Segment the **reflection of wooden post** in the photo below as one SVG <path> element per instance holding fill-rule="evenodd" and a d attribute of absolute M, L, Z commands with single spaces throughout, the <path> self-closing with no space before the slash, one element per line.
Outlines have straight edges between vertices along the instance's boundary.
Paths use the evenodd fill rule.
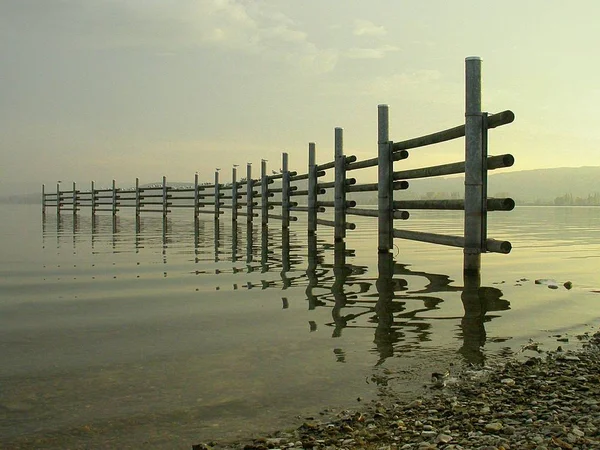
<path fill-rule="evenodd" d="M 267 273 L 269 270 L 269 261 L 268 257 L 269 253 L 269 234 L 268 227 L 263 227 L 261 234 L 261 273 Z"/>
<path fill-rule="evenodd" d="M 378 108 L 378 252 L 389 252 L 393 247 L 393 222 L 392 218 L 393 208 L 393 173 L 391 144 L 389 141 L 389 110 L 387 105 L 379 105 Z"/>
<path fill-rule="evenodd" d="M 282 180 L 282 228 L 288 228 L 290 220 L 290 176 L 288 164 L 288 153 L 282 153 L 282 169 L 283 173 Z"/>
<path fill-rule="evenodd" d="M 247 206 L 246 204 L 247 216 L 247 222 L 252 224 L 253 216 L 253 195 L 252 168 L 251 163 L 247 163 L 247 175 L 246 180 L 247 186 L 247 194 L 246 198 Z"/>
<path fill-rule="evenodd" d="M 247 222 L 247 227 L 246 234 L 247 232 L 246 247 L 246 263 L 249 264 L 253 261 L 253 226 L 251 222 Z"/>
<path fill-rule="evenodd" d="M 378 255 L 378 277 L 376 282 L 376 286 L 378 294 L 378 300 L 375 307 L 375 311 L 377 316 L 377 324 L 374 341 L 378 350 L 380 359 L 377 364 L 383 363 L 386 358 L 393 356 L 393 345 L 394 341 L 393 324 L 393 312 L 394 280 L 393 282 L 394 266 L 393 255 L 389 252 L 380 252 Z"/>
<path fill-rule="evenodd" d="M 261 218 L 262 226 L 267 226 L 268 222 L 268 190 L 267 167 L 267 161 L 263 159 L 261 161 Z"/>
<path fill-rule="evenodd" d="M 347 303 L 347 295 L 344 290 L 349 272 L 349 270 L 346 266 L 346 244 L 344 240 L 334 241 L 334 263 L 333 272 L 335 278 L 331 288 L 335 303 L 332 309 L 332 319 L 334 320 L 335 326 L 332 336 L 335 337 L 340 337 L 343 329 L 347 324 L 346 318 L 342 316 L 341 312 Z"/>
<path fill-rule="evenodd" d="M 345 238 L 346 214 L 346 159 L 343 153 L 343 128 L 335 128 L 335 152 L 334 156 L 335 172 L 334 191 L 335 189 L 334 206 L 334 220 L 335 224 L 334 231 L 334 239 L 337 243 Z"/>
<path fill-rule="evenodd" d="M 233 222 L 232 225 L 232 262 L 236 262 L 238 258 L 237 257 L 238 235 L 238 227 L 237 222 Z"/>
<path fill-rule="evenodd" d="M 468 362 L 477 365 L 482 365 L 485 359 L 482 348 L 486 340 L 486 333 L 484 325 L 484 318 L 485 314 L 484 299 L 479 295 L 480 285 L 480 273 L 465 273 L 463 278 L 464 282 L 464 287 L 461 295 L 464 311 L 464 315 L 461 321 L 463 344 L 459 351 Z"/>
<path fill-rule="evenodd" d="M 214 226 L 214 261 L 217 262 L 219 261 L 220 232 L 219 221 L 219 217 L 215 215 Z"/>
<path fill-rule="evenodd" d="M 313 290 L 318 284 L 318 278 L 316 272 L 318 266 L 317 235 L 308 233 L 308 263 L 306 273 L 308 281 L 305 292 L 309 303 L 308 309 L 311 310 L 315 309 L 317 305 L 317 298 L 313 292 Z"/>
<path fill-rule="evenodd" d="M 280 274 L 282 281 L 282 289 L 287 289 L 291 287 L 292 281 L 287 275 L 287 274 L 291 269 L 289 239 L 290 241 L 290 232 L 289 228 L 282 228 L 282 269 Z"/>
<path fill-rule="evenodd" d="M 480 271 L 482 245 L 482 200 L 483 190 L 482 167 L 483 148 L 482 135 L 481 86 L 481 59 L 477 57 L 468 57 L 466 61 L 466 111 L 465 134 L 465 200 L 464 223 L 464 233 L 465 241 L 463 270 L 468 273 L 476 273 Z"/>
<path fill-rule="evenodd" d="M 136 215 L 135 220 L 135 234 L 136 232 L 135 241 L 136 253 L 139 253 L 140 243 L 141 224 L 141 220 L 139 215 Z"/>
<path fill-rule="evenodd" d="M 308 196 L 307 200 L 308 212 L 308 232 L 309 236 L 317 231 L 317 181 L 316 158 L 316 154 L 315 143 L 309 143 L 308 172 Z"/>
<path fill-rule="evenodd" d="M 237 223 L 238 211 L 237 213 L 238 194 L 237 175 L 237 171 L 236 167 L 232 167 L 232 198 L 231 202 L 232 206 L 232 221 Z M 235 225 L 237 232 L 237 225 L 233 224 Z"/>

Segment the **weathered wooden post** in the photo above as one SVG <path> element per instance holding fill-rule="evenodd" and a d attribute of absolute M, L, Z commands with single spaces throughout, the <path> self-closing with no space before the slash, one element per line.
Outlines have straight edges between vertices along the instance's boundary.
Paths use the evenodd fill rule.
<path fill-rule="evenodd" d="M 335 166 L 334 195 L 334 220 L 335 224 L 334 231 L 334 241 L 338 242 L 344 239 L 346 235 L 346 159 L 343 153 L 343 129 L 338 127 L 335 130 L 335 141 L 334 162 Z"/>
<path fill-rule="evenodd" d="M 217 170 L 215 171 L 214 186 L 214 193 L 215 203 L 214 216 L 215 220 L 218 220 L 220 216 L 220 199 L 221 195 L 220 194 L 219 175 L 219 171 Z"/>
<path fill-rule="evenodd" d="M 482 182 L 481 205 L 482 210 L 481 239 L 481 252 L 484 253 L 487 251 L 487 217 L 488 207 L 487 203 L 488 191 L 488 112 L 482 112 L 482 149 L 481 166 Z"/>
<path fill-rule="evenodd" d="M 247 186 L 247 194 L 246 198 L 247 204 L 246 203 L 247 219 L 247 223 L 252 223 L 253 217 L 253 191 L 252 172 L 252 168 L 251 163 L 247 163 L 247 175 L 246 180 Z"/>
<path fill-rule="evenodd" d="M 232 169 L 232 201 L 231 199 L 232 205 L 232 221 L 237 222 L 238 213 L 237 211 L 238 195 L 237 174 L 237 170 L 235 165 Z M 234 223 L 235 230 L 237 234 L 237 225 L 238 224 Z"/>
<path fill-rule="evenodd" d="M 162 209 L 163 217 L 166 217 L 168 212 L 168 192 L 166 180 L 166 176 L 163 176 L 162 181 Z"/>
<path fill-rule="evenodd" d="M 392 218 L 393 208 L 393 183 L 392 146 L 389 140 L 389 110 L 388 105 L 378 105 L 378 252 L 387 252 L 393 248 L 393 222 Z"/>
<path fill-rule="evenodd" d="M 141 201 L 140 194 L 139 179 L 140 178 L 136 177 L 135 186 L 135 214 L 136 218 L 140 216 L 141 210 Z"/>
<path fill-rule="evenodd" d="M 288 228 L 290 220 L 290 176 L 288 164 L 288 153 L 284 152 L 282 155 L 282 197 L 282 228 Z"/>
<path fill-rule="evenodd" d="M 91 213 L 92 217 L 94 217 L 96 213 L 96 197 L 95 182 L 91 180 Z"/>
<path fill-rule="evenodd" d="M 268 189 L 267 166 L 267 160 L 261 158 L 261 218 L 262 226 L 265 227 L 268 225 Z"/>
<path fill-rule="evenodd" d="M 42 184 L 42 193 L 41 191 L 42 196 L 41 200 L 42 202 L 42 215 L 45 215 L 46 211 L 45 212 L 46 204 L 45 186 L 46 185 Z"/>
<path fill-rule="evenodd" d="M 72 212 L 74 216 L 77 214 L 78 199 L 76 187 L 76 183 L 74 182 L 73 181 L 72 188 L 72 208 L 73 208 Z"/>
<path fill-rule="evenodd" d="M 60 214 L 61 201 L 60 186 L 60 182 L 57 182 L 56 189 L 56 213 L 58 217 Z"/>
<path fill-rule="evenodd" d="M 316 158 L 316 154 L 315 143 L 309 143 L 308 172 L 308 196 L 307 200 L 308 208 L 308 234 L 311 235 L 315 234 L 317 229 L 317 181 Z"/>
<path fill-rule="evenodd" d="M 112 216 L 115 217 L 117 213 L 117 196 L 116 183 L 114 179 L 112 181 Z"/>
<path fill-rule="evenodd" d="M 483 190 L 482 163 L 483 151 L 482 128 L 481 93 L 481 57 L 467 57 L 466 62 L 466 102 L 465 125 L 465 173 L 464 234 L 465 240 L 463 269 L 465 273 L 475 273 L 480 272 L 482 244 L 482 200 Z"/>
<path fill-rule="evenodd" d="M 194 218 L 197 219 L 199 214 L 199 190 L 198 177 L 198 173 L 195 173 L 194 180 Z"/>

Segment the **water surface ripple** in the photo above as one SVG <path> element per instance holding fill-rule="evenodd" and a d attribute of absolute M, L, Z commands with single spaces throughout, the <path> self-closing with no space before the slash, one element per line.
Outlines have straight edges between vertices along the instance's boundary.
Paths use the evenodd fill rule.
<path fill-rule="evenodd" d="M 187 448 L 195 442 L 288 425 L 299 415 L 313 415 L 326 407 L 349 407 L 359 398 L 370 399 L 387 387 L 411 397 L 423 390 L 431 372 L 466 363 L 483 364 L 487 360 L 521 352 L 530 338 L 549 349 L 574 344 L 574 335 L 597 327 L 599 294 L 597 280 L 600 253 L 599 208 L 518 208 L 513 212 L 490 216 L 490 237 L 512 241 L 514 249 L 510 255 L 483 255 L 482 277 L 462 279 L 462 250 L 398 240 L 392 255 L 377 255 L 375 219 L 352 217 L 358 228 L 349 232 L 346 242 L 334 243 L 332 230 L 325 228 L 309 238 L 303 218 L 284 231 L 276 221 L 266 229 L 241 221 L 234 226 L 227 215 L 218 222 L 209 217 L 196 221 L 181 211 L 168 217 L 96 216 L 46 215 L 42 221 L 38 206 L 1 206 L 8 223 L 0 238 L 4 250 L 0 273 L 0 447 L 63 448 Z M 460 213 L 418 212 L 396 227 L 460 235 L 462 226 Z M 540 278 L 556 280 L 559 290 L 533 283 Z M 567 280 L 574 284 L 570 291 L 561 286 Z"/>

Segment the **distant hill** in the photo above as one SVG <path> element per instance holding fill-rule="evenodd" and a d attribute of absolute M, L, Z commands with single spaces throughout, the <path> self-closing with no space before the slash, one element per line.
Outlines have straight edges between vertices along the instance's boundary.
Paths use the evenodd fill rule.
<path fill-rule="evenodd" d="M 489 197 L 511 197 L 519 204 L 589 204 L 600 205 L 600 166 L 588 167 L 540 169 L 509 172 L 493 171 L 489 172 L 489 182 L 488 193 Z M 462 198 L 464 191 L 464 178 L 460 176 L 409 180 L 409 190 L 396 192 L 396 198 L 414 199 L 433 198 Z M 21 195 L 0 196 L 0 203 L 40 203 L 40 194 L 25 194 Z M 348 194 L 349 198 L 358 200 L 362 203 L 377 204 L 377 192 Z M 168 182 L 171 187 L 189 187 L 190 183 Z M 333 199 L 333 191 L 329 190 L 323 199 Z M 306 189 L 306 182 L 301 182 L 298 189 Z M 155 185 L 161 185 L 158 181 Z"/>
<path fill-rule="evenodd" d="M 540 169 L 510 172 L 490 172 L 488 176 L 488 196 L 493 197 L 511 197 L 516 200 L 518 204 L 554 204 L 559 197 L 572 197 L 574 201 L 578 198 L 585 199 L 596 194 L 600 198 L 600 167 L 580 167 L 578 168 L 564 168 Z M 437 194 L 459 192 L 462 198 L 464 187 L 463 177 L 451 178 L 445 178 L 414 180 L 410 181 L 410 187 L 406 194 L 412 198 L 420 198 Z"/>
<path fill-rule="evenodd" d="M 0 196 L 0 204 L 41 204 L 41 194 L 24 194 L 18 195 Z"/>

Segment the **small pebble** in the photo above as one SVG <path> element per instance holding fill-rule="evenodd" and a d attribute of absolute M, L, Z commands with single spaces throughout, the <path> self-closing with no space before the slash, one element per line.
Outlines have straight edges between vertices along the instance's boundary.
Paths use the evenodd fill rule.
<path fill-rule="evenodd" d="M 402 403 L 391 390 L 381 394 L 376 402 L 361 402 L 357 411 L 341 410 L 323 422 L 305 416 L 303 425 L 292 431 L 274 433 L 263 438 L 227 443 L 196 444 L 191 448 L 201 450 L 241 449 L 252 450 L 266 450 L 270 448 L 329 450 L 368 448 L 379 450 L 468 450 L 515 450 L 520 449 L 553 450 L 570 449 L 585 450 L 600 449 L 600 332 L 594 334 L 577 336 L 583 347 L 576 352 L 559 348 L 521 362 L 509 359 L 493 363 L 484 368 L 466 368 L 455 377 L 459 382 L 434 390 L 427 390 L 430 394 Z M 531 341 L 524 350 L 536 344 Z"/>

